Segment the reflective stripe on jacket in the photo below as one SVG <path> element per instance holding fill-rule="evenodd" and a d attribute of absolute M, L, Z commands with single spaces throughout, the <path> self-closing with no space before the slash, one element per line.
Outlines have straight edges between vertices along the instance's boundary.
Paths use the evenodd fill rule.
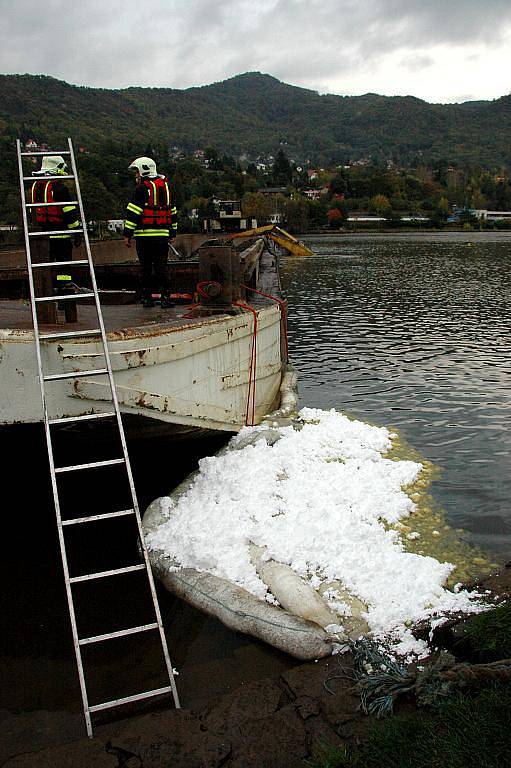
<path fill-rule="evenodd" d="M 44 205 L 35 209 L 35 224 L 39 226 L 44 230 L 50 230 L 77 229 L 80 225 L 76 205 L 59 206 Z M 46 181 L 42 178 L 35 181 L 31 189 L 31 202 L 38 203 L 66 202 L 71 198 L 66 186 L 61 182 Z M 69 234 L 50 235 L 50 239 L 69 238 L 73 235 Z"/>
<path fill-rule="evenodd" d="M 132 201 L 128 203 L 124 231 L 124 237 L 169 237 L 172 230 L 173 235 L 177 232 L 176 209 L 171 203 L 170 184 L 164 175 L 149 179 L 144 179 L 138 184 Z"/>

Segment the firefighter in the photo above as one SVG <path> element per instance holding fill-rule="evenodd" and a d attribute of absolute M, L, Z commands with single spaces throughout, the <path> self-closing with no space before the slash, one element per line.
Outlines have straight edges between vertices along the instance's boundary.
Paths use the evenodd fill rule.
<path fill-rule="evenodd" d="M 32 203 L 41 203 L 42 205 L 33 209 L 33 216 L 34 224 L 44 231 L 70 231 L 55 235 L 49 235 L 48 261 L 61 262 L 72 261 L 73 242 L 78 247 L 81 242 L 81 233 L 73 234 L 73 230 L 80 227 L 79 213 L 76 205 L 71 203 L 71 196 L 68 188 L 64 182 L 58 179 L 49 179 L 44 177 L 67 175 L 67 166 L 61 155 L 44 155 L 40 170 L 32 172 L 32 176 L 37 177 L 32 185 L 29 196 Z M 71 278 L 67 275 L 58 275 L 52 268 L 48 275 L 49 281 L 53 286 L 53 290 L 58 293 L 69 293 L 69 282 Z M 76 302 L 59 302 L 59 308 L 63 308 L 65 312 L 66 322 L 77 322 L 77 307 Z M 48 203 L 66 203 L 70 205 L 48 205 Z M 44 280 L 40 287 L 44 292 Z M 67 289 L 62 288 L 66 285 Z"/>
<path fill-rule="evenodd" d="M 49 235 L 49 257 L 51 261 L 70 261 L 72 257 L 73 242 L 78 247 L 81 242 L 81 234 L 72 235 L 72 230 L 80 227 L 79 213 L 75 204 L 61 206 L 44 205 L 35 209 L 35 223 L 43 230 L 49 231 L 62 230 L 69 230 L 69 233 L 54 235 Z M 32 203 L 64 203 L 71 200 L 70 192 L 64 182 L 59 180 L 44 180 L 48 176 L 67 175 L 67 167 L 63 158 L 57 155 L 53 156 L 49 155 L 42 158 L 41 170 L 32 172 L 33 177 L 39 177 L 33 183 L 30 196 Z"/>
<path fill-rule="evenodd" d="M 127 247 L 131 247 L 131 239 L 135 238 L 137 254 L 141 267 L 142 302 L 144 307 L 152 307 L 154 303 L 152 297 L 152 286 L 153 274 L 161 290 L 161 307 L 172 306 L 170 295 L 170 283 L 167 264 L 169 245 L 169 239 L 173 239 L 177 232 L 176 209 L 172 204 L 169 180 L 164 175 L 158 174 L 154 160 L 147 157 L 138 157 L 128 168 L 135 172 L 136 186 L 133 197 L 127 208 L 124 232 L 124 242 Z"/>

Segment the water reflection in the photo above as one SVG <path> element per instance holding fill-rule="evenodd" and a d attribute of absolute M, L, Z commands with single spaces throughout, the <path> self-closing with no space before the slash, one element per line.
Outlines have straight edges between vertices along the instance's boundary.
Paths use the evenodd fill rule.
<path fill-rule="evenodd" d="M 372 423 L 397 426 L 417 449 L 441 468 L 441 476 L 432 486 L 433 497 L 443 506 L 452 525 L 471 530 L 474 542 L 504 558 L 511 556 L 511 478 L 510 474 L 511 356 L 510 312 L 511 298 L 511 237 L 472 233 L 466 235 L 343 237 L 309 241 L 317 255 L 306 259 L 288 257 L 283 260 L 282 278 L 289 302 L 290 353 L 298 370 L 302 403 L 323 408 L 337 407 Z"/>

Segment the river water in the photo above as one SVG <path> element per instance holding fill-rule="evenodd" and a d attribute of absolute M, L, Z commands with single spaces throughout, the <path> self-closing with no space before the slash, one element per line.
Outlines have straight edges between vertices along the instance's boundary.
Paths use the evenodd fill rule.
<path fill-rule="evenodd" d="M 411 445 L 440 469 L 431 491 L 435 500 L 445 511 L 450 524 L 467 530 L 472 541 L 502 562 L 511 556 L 511 329 L 511 233 L 427 233 L 411 235 L 364 235 L 305 238 L 315 255 L 308 258 L 284 257 L 281 279 L 288 298 L 290 355 L 299 373 L 301 403 L 308 406 L 339 409 L 372 424 L 397 427 Z"/>

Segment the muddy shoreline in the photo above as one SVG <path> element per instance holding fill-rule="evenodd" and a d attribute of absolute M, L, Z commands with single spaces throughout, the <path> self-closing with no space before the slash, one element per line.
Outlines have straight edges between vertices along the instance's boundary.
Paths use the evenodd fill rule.
<path fill-rule="evenodd" d="M 180 671 L 177 680 L 183 710 L 173 711 L 169 700 L 123 711 L 124 719 L 119 719 L 120 711 L 96 719 L 95 741 L 86 739 L 47 471 L 43 429 L 40 425 L 6 428 L 0 432 L 4 458 L 5 494 L 17 500 L 6 518 L 6 546 L 1 565 L 3 578 L 0 707 L 0 764 L 10 768 L 37 766 L 124 766 L 149 768 L 158 765 L 244 768 L 298 766 L 317 753 L 321 744 L 340 745 L 357 743 L 371 722 L 358 711 L 359 700 L 342 681 L 335 680 L 334 695 L 325 688 L 325 680 L 339 668 L 336 656 L 306 665 L 252 638 L 235 633 L 159 588 L 159 597 L 173 665 Z M 218 451 L 227 437 L 211 435 L 200 441 L 175 446 L 166 436 L 152 436 L 150 453 L 145 440 L 133 439 L 129 447 L 142 508 L 177 484 L 194 469 L 200 456 Z M 92 660 L 97 696 L 110 696 L 117 685 L 134 685 L 134 671 L 147 688 L 157 687 L 157 647 L 140 639 Z M 511 593 L 511 567 L 484 582 L 496 594 Z M 91 618 L 104 619 L 104 613 L 116 612 L 114 596 L 108 596 L 104 611 L 90 610 Z M 83 554 L 97 558 L 98 542 L 90 540 Z M 108 440 L 94 446 L 108 451 Z"/>
<path fill-rule="evenodd" d="M 5 768 L 39 768 L 45 767 L 76 768 L 92 766 L 118 768 L 153 768 L 166 765 L 176 768 L 289 768 L 306 764 L 305 760 L 316 759 L 328 749 L 353 748 L 360 744 L 377 720 L 360 712 L 360 699 L 353 690 L 349 675 L 353 665 L 351 653 L 304 664 L 293 664 L 272 674 L 244 681 L 228 693 L 214 695 L 202 706 L 165 710 L 162 705 L 151 712 L 97 726 L 93 741 L 83 737 L 83 716 L 75 708 L 50 712 L 43 710 L 15 714 L 4 711 L 0 714 L 2 729 L 1 744 L 3 759 L 10 753 L 13 757 L 4 763 Z M 499 574 L 486 579 L 482 586 L 503 598 L 511 597 L 511 567 L 507 567 Z M 412 701 L 396 701 L 395 714 L 410 712 L 415 709 Z M 454 636 L 457 624 L 448 631 Z M 443 629 L 444 646 L 448 636 Z"/>

